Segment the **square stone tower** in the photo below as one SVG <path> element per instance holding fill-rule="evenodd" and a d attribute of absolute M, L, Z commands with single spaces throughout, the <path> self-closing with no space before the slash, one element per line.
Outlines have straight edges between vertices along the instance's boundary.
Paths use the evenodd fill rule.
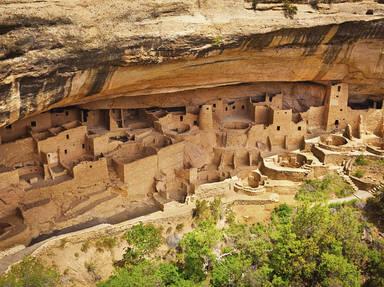
<path fill-rule="evenodd" d="M 326 106 L 326 130 L 329 131 L 336 130 L 340 130 L 345 128 L 347 124 L 346 120 L 346 116 L 348 104 L 348 84 L 342 83 L 338 83 L 340 84 L 335 84 L 331 85 L 328 95 Z"/>

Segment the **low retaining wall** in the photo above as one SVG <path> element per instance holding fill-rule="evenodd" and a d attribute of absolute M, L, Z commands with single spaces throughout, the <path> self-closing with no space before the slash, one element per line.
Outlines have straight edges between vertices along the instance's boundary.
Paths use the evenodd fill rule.
<path fill-rule="evenodd" d="M 371 189 L 375 186 L 375 184 L 371 182 L 369 182 L 361 178 L 356 178 L 358 177 L 352 176 L 350 174 L 350 177 L 353 182 L 360 190 L 364 190 L 367 191 Z"/>

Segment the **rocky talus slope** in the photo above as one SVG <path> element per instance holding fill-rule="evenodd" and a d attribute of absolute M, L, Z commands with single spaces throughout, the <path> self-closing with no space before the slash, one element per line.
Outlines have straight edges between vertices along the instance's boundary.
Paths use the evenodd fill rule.
<path fill-rule="evenodd" d="M 94 0 L 39 1 L 35 0 L 3 0 L 0 4 L 0 127 L 9 124 L 19 119 L 55 107 L 85 103 L 113 97 L 171 93 L 184 90 L 253 82 L 278 81 L 343 81 L 350 84 L 351 96 L 369 95 L 382 96 L 384 89 L 384 5 L 371 1 L 327 5 L 322 4 L 317 11 L 306 4 L 298 4 L 298 13 L 293 19 L 285 18 L 280 4 L 259 4 L 256 11 L 252 11 L 250 3 L 236 0 L 153 0 L 137 1 L 115 0 L 108 1 Z M 373 15 L 366 15 L 368 9 L 372 10 Z"/>

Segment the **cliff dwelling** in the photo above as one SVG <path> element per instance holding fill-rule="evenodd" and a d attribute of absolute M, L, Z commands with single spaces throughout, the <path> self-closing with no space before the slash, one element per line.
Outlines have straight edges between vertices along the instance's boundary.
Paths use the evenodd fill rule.
<path fill-rule="evenodd" d="M 159 209 L 164 210 L 174 202 L 184 203 L 233 191 L 250 197 L 265 193 L 264 201 L 278 201 L 278 185 L 286 179 L 295 182 L 327 174 L 327 163 L 341 164 L 357 150 L 374 155 L 383 155 L 383 102 L 368 100 L 357 102 L 349 97 L 348 83 L 308 83 L 298 82 L 242 85 L 234 87 L 208 88 L 174 93 L 164 98 L 160 95 L 150 95 L 143 97 L 121 97 L 53 109 L 15 122 L 0 129 L 0 247 L 5 248 L 17 244 L 27 244 L 41 235 L 83 224 L 89 224 L 95 219 L 115 222 Z M 307 99 L 304 104 L 298 101 L 301 96 Z M 291 91 L 300 91 L 299 96 Z"/>

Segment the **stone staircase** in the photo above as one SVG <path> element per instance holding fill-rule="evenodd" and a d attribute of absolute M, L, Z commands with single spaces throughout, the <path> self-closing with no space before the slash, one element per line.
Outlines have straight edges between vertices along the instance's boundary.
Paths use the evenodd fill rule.
<path fill-rule="evenodd" d="M 382 182 L 380 183 L 369 190 L 367 191 L 370 193 L 374 195 L 378 193 L 380 191 L 384 191 L 384 182 Z"/>
<path fill-rule="evenodd" d="M 337 174 L 347 183 L 352 187 L 355 192 L 359 191 L 359 189 L 348 175 L 345 174 L 342 169 L 337 169 Z"/>

